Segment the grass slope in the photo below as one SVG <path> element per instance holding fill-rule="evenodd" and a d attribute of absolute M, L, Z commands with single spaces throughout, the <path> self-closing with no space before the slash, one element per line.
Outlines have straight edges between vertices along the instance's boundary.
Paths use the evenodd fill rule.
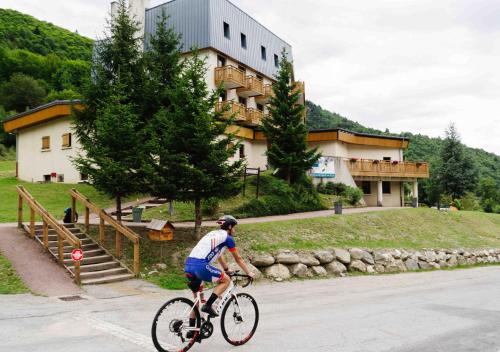
<path fill-rule="evenodd" d="M 29 291 L 22 281 L 20 279 L 8 260 L 0 254 L 0 294 L 15 294 L 29 292 Z"/>
<path fill-rule="evenodd" d="M 245 249 L 261 251 L 276 250 L 284 248 L 291 249 L 316 249 L 336 247 L 393 248 L 419 249 L 424 248 L 474 248 L 493 247 L 500 248 L 500 215 L 475 212 L 442 212 L 432 209 L 405 209 L 339 216 L 325 218 L 245 225 L 240 225 L 238 240 Z"/>

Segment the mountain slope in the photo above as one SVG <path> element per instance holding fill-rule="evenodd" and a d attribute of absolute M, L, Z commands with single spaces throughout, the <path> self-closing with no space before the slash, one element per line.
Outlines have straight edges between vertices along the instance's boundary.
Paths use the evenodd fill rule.
<path fill-rule="evenodd" d="M 9 9 L 0 9 L 0 45 L 10 49 L 24 49 L 36 54 L 44 56 L 53 54 L 62 59 L 83 60 L 89 61 L 91 59 L 93 42 L 91 39 L 84 37 L 65 29 L 56 26 L 50 23 L 40 21 L 31 16 Z"/>

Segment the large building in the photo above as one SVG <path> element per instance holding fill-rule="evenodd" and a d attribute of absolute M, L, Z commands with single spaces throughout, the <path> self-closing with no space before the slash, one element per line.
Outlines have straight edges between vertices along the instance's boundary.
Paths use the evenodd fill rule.
<path fill-rule="evenodd" d="M 233 159 L 245 159 L 249 167 L 267 169 L 267 143 L 259 127 L 263 116 L 268 113 L 266 105 L 273 93 L 272 88 L 273 78 L 279 68 L 279 57 L 283 49 L 292 61 L 292 49 L 290 45 L 233 4 L 227 0 L 174 0 L 152 8 L 147 8 L 148 0 L 134 0 L 130 2 L 132 14 L 142 23 L 141 32 L 145 33 L 145 47 L 147 51 L 149 35 L 153 34 L 162 12 L 169 16 L 169 25 L 182 36 L 182 47 L 185 55 L 189 55 L 191 48 L 195 47 L 206 57 L 208 69 L 207 84 L 213 89 L 222 84 L 226 90 L 215 109 L 227 104 L 231 106 L 228 114 L 235 114 L 237 124 L 231 128 L 241 141 L 241 147 Z M 417 179 L 428 177 L 427 163 L 408 163 L 403 161 L 403 150 L 408 147 L 408 140 L 396 137 L 384 137 L 354 133 L 342 130 L 330 130 L 309 132 L 308 141 L 311 147 L 317 146 L 324 156 L 311 172 L 316 182 L 327 181 L 341 182 L 364 189 L 364 203 L 371 206 L 403 206 L 403 182 L 413 183 L 413 197 L 418 197 Z M 80 174 L 72 164 L 70 159 L 80 152 L 78 141 L 73 136 L 71 129 L 71 105 L 83 108 L 78 102 L 57 101 L 14 116 L 4 122 L 5 131 L 17 134 L 17 174 L 20 180 L 32 182 L 60 182 L 75 183 L 88 180 L 85 175 Z M 305 103 L 304 84 L 299 82 L 297 86 L 301 93 L 301 102 Z"/>

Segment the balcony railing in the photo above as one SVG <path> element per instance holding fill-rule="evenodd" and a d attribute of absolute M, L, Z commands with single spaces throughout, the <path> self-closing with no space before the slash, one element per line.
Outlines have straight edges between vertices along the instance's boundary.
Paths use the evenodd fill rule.
<path fill-rule="evenodd" d="M 245 84 L 243 88 L 238 88 L 237 91 L 238 95 L 248 98 L 249 97 L 253 97 L 261 95 L 265 94 L 264 93 L 264 85 L 262 80 L 254 76 L 246 76 L 245 80 Z"/>
<path fill-rule="evenodd" d="M 237 88 L 244 87 L 246 83 L 245 76 L 244 72 L 238 68 L 230 65 L 220 67 L 215 67 L 215 83 L 218 87 L 221 83 L 225 89 L 232 89 Z"/>
<path fill-rule="evenodd" d="M 236 121 L 246 121 L 246 109 L 245 105 L 232 101 L 225 101 L 221 102 L 218 102 L 216 106 L 216 111 L 219 112 L 223 111 L 223 118 L 228 119 L 232 117 L 234 115 L 235 122 Z M 229 108 L 225 111 L 224 112 L 224 107 L 226 106 L 229 105 Z"/>
<path fill-rule="evenodd" d="M 261 111 L 257 109 L 250 108 L 246 109 L 246 119 L 245 124 L 253 126 L 257 126 L 261 125 L 262 121 L 264 115 L 262 111 Z"/>
<path fill-rule="evenodd" d="M 410 162 L 388 161 L 352 158 L 345 161 L 348 168 L 352 176 L 381 177 L 421 178 L 429 178 L 429 168 L 427 163 L 423 162 Z"/>
<path fill-rule="evenodd" d="M 275 94 L 273 88 L 271 84 L 268 84 L 263 86 L 263 95 L 257 96 L 255 98 L 258 103 L 268 103 L 271 98 L 275 96 Z"/>
<path fill-rule="evenodd" d="M 305 84 L 304 82 L 296 81 L 295 83 L 295 87 L 294 92 L 299 92 L 299 98 L 298 103 L 304 105 L 305 103 Z"/>

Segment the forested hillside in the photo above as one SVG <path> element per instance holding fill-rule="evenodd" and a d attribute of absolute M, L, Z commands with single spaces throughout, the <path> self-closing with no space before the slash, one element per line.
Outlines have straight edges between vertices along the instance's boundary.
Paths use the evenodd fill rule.
<path fill-rule="evenodd" d="M 369 133 L 381 135 L 404 136 L 411 140 L 408 150 L 405 151 L 405 159 L 411 161 L 428 161 L 432 163 L 437 156 L 443 142 L 441 138 L 433 138 L 423 135 L 406 132 L 399 134 L 390 133 L 388 130 L 382 131 L 366 127 L 354 121 L 348 119 L 338 114 L 322 109 L 320 106 L 308 101 L 307 103 L 308 113 L 308 129 L 343 128 L 356 132 Z M 478 169 L 479 174 L 479 178 L 492 177 L 500 184 L 500 156 L 478 149 L 466 147 L 466 150 L 472 157 Z"/>
<path fill-rule="evenodd" d="M 90 75 L 90 61 L 92 53 L 93 41 L 77 34 L 18 12 L 6 9 L 0 9 L 0 121 L 8 116 L 56 99 L 70 99 L 79 97 L 79 90 Z M 0 159 L 12 156 L 12 151 L 8 151 L 6 147 L 12 147 L 15 142 L 13 137 L 6 134 L 0 128 Z"/>

